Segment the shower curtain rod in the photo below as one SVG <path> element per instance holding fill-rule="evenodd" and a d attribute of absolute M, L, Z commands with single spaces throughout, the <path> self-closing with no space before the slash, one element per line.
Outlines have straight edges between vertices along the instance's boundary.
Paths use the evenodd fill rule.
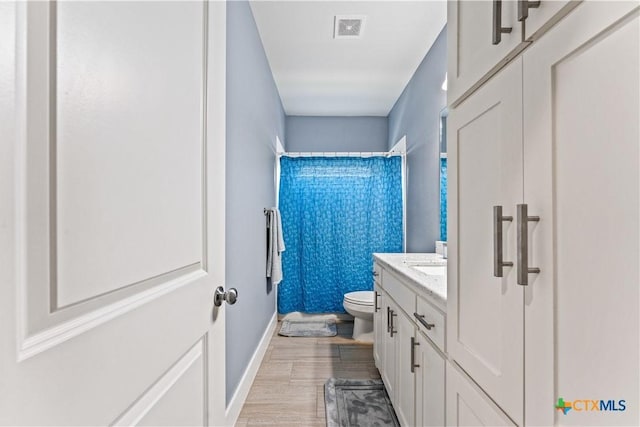
<path fill-rule="evenodd" d="M 277 153 L 278 157 L 283 157 L 281 156 L 290 157 L 383 157 L 402 156 L 406 154 L 405 152 L 399 152 L 396 151 L 392 152 L 281 152 Z"/>

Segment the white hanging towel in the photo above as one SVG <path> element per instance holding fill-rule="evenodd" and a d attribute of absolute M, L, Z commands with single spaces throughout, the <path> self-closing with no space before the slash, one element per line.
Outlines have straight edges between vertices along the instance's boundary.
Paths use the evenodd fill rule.
<path fill-rule="evenodd" d="M 281 282 L 283 278 L 281 253 L 285 250 L 280 213 L 278 209 L 274 207 L 269 209 L 267 212 L 268 217 L 267 256 L 266 277 L 271 278 L 273 284 L 277 284 Z"/>

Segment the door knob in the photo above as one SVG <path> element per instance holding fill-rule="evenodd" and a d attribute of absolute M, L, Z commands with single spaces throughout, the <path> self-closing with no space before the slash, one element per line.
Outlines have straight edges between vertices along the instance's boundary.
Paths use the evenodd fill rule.
<path fill-rule="evenodd" d="M 234 288 L 230 288 L 229 291 L 225 292 L 223 286 L 218 286 L 215 292 L 214 299 L 214 305 L 217 307 L 221 306 L 223 301 L 226 301 L 229 305 L 233 305 L 237 301 L 238 295 L 238 291 Z"/>

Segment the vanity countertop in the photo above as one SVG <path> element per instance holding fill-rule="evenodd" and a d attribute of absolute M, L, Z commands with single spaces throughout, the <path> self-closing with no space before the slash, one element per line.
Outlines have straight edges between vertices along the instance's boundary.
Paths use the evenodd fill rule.
<path fill-rule="evenodd" d="M 446 268 L 444 275 L 428 275 L 418 271 L 410 266 L 415 265 L 426 265 L 441 266 L 447 264 L 447 260 L 440 255 L 433 253 L 373 253 L 374 257 L 376 261 L 385 268 L 407 279 L 406 282 L 416 290 L 418 294 L 426 298 L 441 310 L 446 313 L 447 290 L 447 281 Z"/>

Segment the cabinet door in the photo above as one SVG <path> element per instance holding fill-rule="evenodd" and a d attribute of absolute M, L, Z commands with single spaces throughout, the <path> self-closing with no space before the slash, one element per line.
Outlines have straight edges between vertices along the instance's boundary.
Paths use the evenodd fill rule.
<path fill-rule="evenodd" d="M 544 34 L 545 31 L 556 23 L 565 15 L 575 8 L 583 0 L 576 0 L 572 1 L 566 0 L 541 0 L 538 7 L 528 9 L 528 16 L 525 21 L 525 40 L 535 40 Z"/>
<path fill-rule="evenodd" d="M 495 76 L 485 85 L 450 113 L 449 174 L 449 247 L 447 337 L 447 347 L 450 355 L 519 425 L 523 421 L 523 288 L 516 283 L 516 271 L 510 267 L 504 267 L 504 277 L 494 277 L 493 205 L 504 206 L 503 216 L 515 215 L 515 208 L 522 200 L 522 62 L 520 57 Z M 503 234 L 504 261 L 516 262 L 516 228 L 514 222 L 503 222 Z"/>
<path fill-rule="evenodd" d="M 386 294 L 377 282 L 374 286 L 375 295 L 374 308 L 374 342 L 373 346 L 375 363 L 378 369 L 382 369 L 383 363 L 385 356 L 385 347 L 386 321 L 386 314 L 384 306 L 386 298 Z"/>
<path fill-rule="evenodd" d="M 470 426 L 515 426 L 515 424 L 469 379 L 456 367 L 447 361 L 446 376 L 446 425 L 455 427 Z"/>
<path fill-rule="evenodd" d="M 516 6 L 516 0 L 502 0 L 502 27 L 511 27 L 512 31 L 508 34 L 501 34 L 500 44 L 492 45 L 493 13 L 494 1 L 480 0 L 472 1 L 448 1 L 448 11 L 447 36 L 449 45 L 448 52 L 448 104 L 451 105 L 470 89 L 478 83 L 492 70 L 497 70 L 524 48 L 527 44 L 522 42 L 522 24 L 517 21 Z"/>
<path fill-rule="evenodd" d="M 540 215 L 540 221 L 529 229 L 529 265 L 541 269 L 540 274 L 530 276 L 525 292 L 526 382 L 526 425 L 639 425 L 638 405 L 627 405 L 626 411 L 571 411 L 566 416 L 550 407 L 548 403 L 562 397 L 567 402 L 587 395 L 638 403 L 639 353 L 639 232 L 640 155 L 639 12 L 637 2 L 584 2 L 524 54 L 525 174 L 525 200 L 529 206 L 529 215 Z"/>
<path fill-rule="evenodd" d="M 397 340 L 397 321 L 394 320 L 397 318 L 398 308 L 387 295 L 385 299 L 385 309 L 384 313 L 385 317 L 385 325 L 389 325 L 389 330 L 393 330 L 393 335 L 389 332 L 385 332 L 384 343 L 384 355 L 381 375 L 392 403 L 395 399 L 396 385 L 396 354 L 395 347 Z M 395 322 L 392 329 L 391 328 L 393 322 Z M 396 313 L 396 317 L 392 315 Z"/>
<path fill-rule="evenodd" d="M 416 364 L 420 366 L 415 367 L 416 413 L 415 426 L 443 426 L 445 423 L 445 360 L 443 355 L 437 351 L 433 344 L 430 340 L 420 333 L 416 331 L 416 340 L 417 346 L 414 350 Z"/>
<path fill-rule="evenodd" d="M 411 367 L 413 346 L 412 342 L 415 326 L 405 313 L 401 311 L 395 319 L 398 331 L 397 335 L 396 346 L 397 387 L 393 403 L 397 415 L 401 425 L 406 426 L 415 426 L 415 375 Z"/>

